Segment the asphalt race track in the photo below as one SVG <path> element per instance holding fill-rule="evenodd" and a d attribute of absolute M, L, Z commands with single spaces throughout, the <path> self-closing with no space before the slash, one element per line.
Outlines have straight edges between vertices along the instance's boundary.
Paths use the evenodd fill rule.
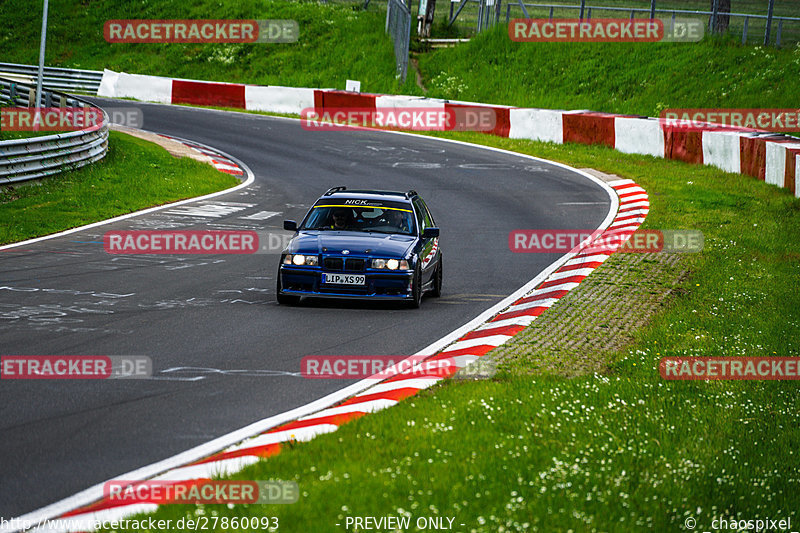
<path fill-rule="evenodd" d="M 183 451 L 258 420 L 302 405 L 348 385 L 350 381 L 305 379 L 299 375 L 303 355 L 411 355 L 465 323 L 530 280 L 556 258 L 550 254 L 513 254 L 508 247 L 508 232 L 517 229 L 595 229 L 605 217 L 611 203 L 606 192 L 594 182 L 563 168 L 513 155 L 421 137 L 367 131 L 313 132 L 303 130 L 296 120 L 189 108 L 96 100 L 111 107 L 138 106 L 144 111 L 144 129 L 206 143 L 239 159 L 255 173 L 255 182 L 249 187 L 202 202 L 167 209 L 65 236 L 0 252 L 0 352 L 4 355 L 148 355 L 153 361 L 154 377 L 146 380 L 3 380 L 0 386 L 1 423 L 0 516 L 20 516 L 91 486 Z M 416 189 L 428 203 L 441 231 L 445 293 L 441 299 L 425 298 L 419 310 L 408 310 L 395 304 L 308 300 L 296 307 L 278 306 L 275 300 L 276 255 L 121 256 L 104 253 L 102 234 L 113 229 L 279 229 L 284 219 L 299 219 L 324 190 L 336 185 L 393 190 Z"/>

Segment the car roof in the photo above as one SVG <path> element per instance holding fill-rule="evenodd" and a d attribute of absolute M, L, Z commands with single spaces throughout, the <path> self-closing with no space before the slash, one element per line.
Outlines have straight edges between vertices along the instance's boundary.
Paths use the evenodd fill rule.
<path fill-rule="evenodd" d="M 357 189 L 347 189 L 343 187 L 334 187 L 321 196 L 319 200 L 326 199 L 354 199 L 383 200 L 398 201 L 406 203 L 410 203 L 411 199 L 419 194 L 412 190 L 406 192 L 377 190 Z"/>

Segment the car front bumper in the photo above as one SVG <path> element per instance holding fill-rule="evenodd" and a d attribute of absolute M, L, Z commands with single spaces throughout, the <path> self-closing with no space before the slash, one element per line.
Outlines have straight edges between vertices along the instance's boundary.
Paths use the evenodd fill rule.
<path fill-rule="evenodd" d="M 322 269 L 310 267 L 296 267 L 285 265 L 281 265 L 279 272 L 281 279 L 282 294 L 301 296 L 337 298 L 348 298 L 382 300 L 406 300 L 412 298 L 412 287 L 413 271 L 382 271 L 368 270 L 364 272 L 345 272 L 348 274 L 365 275 L 365 285 L 355 285 L 321 284 L 321 273 L 343 273 L 339 271 L 326 271 Z"/>

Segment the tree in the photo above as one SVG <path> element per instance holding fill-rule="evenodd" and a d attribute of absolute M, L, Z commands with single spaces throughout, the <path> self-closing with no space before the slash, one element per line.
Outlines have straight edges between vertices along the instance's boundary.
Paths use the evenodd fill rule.
<path fill-rule="evenodd" d="M 717 33 L 724 33 L 728 29 L 730 21 L 731 5 L 731 0 L 711 0 L 712 21 L 712 32 Z M 717 13 L 715 20 L 713 15 L 715 3 L 717 8 Z"/>

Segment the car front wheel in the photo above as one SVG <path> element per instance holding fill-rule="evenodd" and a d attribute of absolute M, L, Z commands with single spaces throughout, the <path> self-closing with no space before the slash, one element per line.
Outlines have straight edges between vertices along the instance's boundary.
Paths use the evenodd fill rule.
<path fill-rule="evenodd" d="M 409 308 L 419 308 L 421 303 L 422 295 L 422 281 L 421 270 L 418 262 L 415 268 L 412 280 L 412 297 L 409 303 Z"/>
<path fill-rule="evenodd" d="M 432 297 L 440 297 L 442 293 L 442 260 L 441 255 L 440 257 L 436 271 L 434 275 L 431 293 Z"/>
<path fill-rule="evenodd" d="M 300 296 L 280 294 L 282 290 L 281 283 L 281 278 L 280 271 L 278 271 L 277 278 L 276 290 L 277 298 L 277 302 L 282 305 L 294 305 L 298 303 L 300 299 Z"/>

